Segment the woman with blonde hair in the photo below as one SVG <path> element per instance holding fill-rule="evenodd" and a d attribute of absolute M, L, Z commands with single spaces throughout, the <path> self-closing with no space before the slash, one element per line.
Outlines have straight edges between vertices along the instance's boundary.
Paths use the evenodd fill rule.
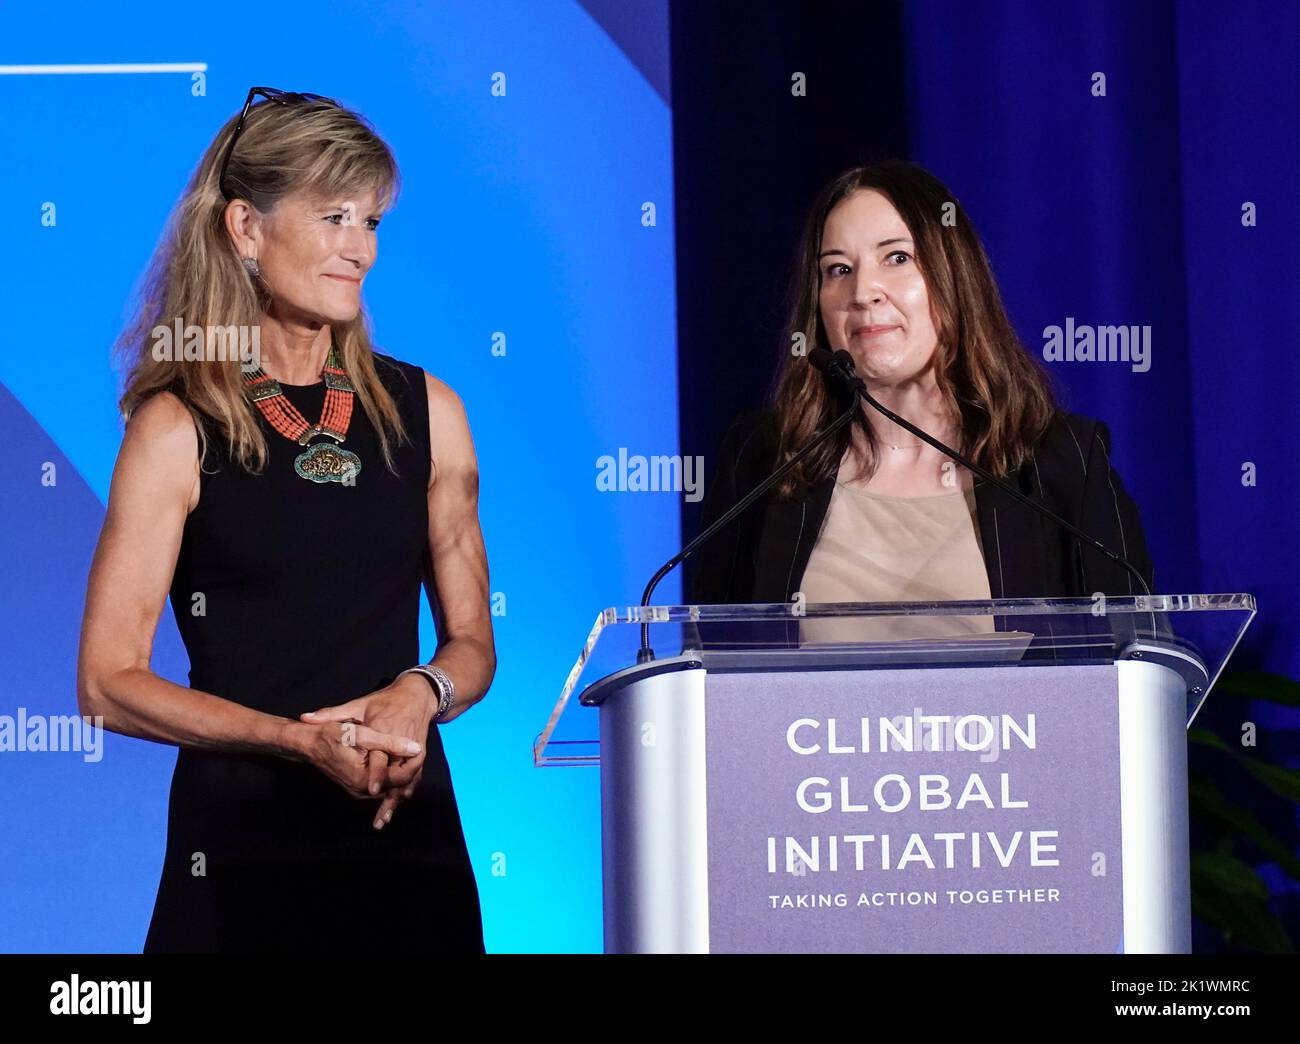
<path fill-rule="evenodd" d="M 711 523 L 829 425 L 853 401 L 808 361 L 813 349 L 847 352 L 871 395 L 893 413 L 1002 478 L 1129 561 L 1151 590 L 1155 581 L 1137 509 L 1110 463 L 1111 439 L 1105 423 L 1061 410 L 1043 368 L 1023 348 L 1006 314 L 984 249 L 961 203 L 938 179 L 915 163 L 885 160 L 847 171 L 826 186 L 812 206 L 797 253 L 792 312 L 769 406 L 736 419 L 727 434 L 706 500 L 702 524 Z M 697 603 L 787 602 L 801 594 L 807 603 L 921 601 L 1143 594 L 1131 572 L 863 403 L 854 420 L 793 468 L 774 491 L 701 549 L 691 600 Z M 993 620 L 989 617 L 880 620 L 869 637 L 920 637 L 926 628 L 990 630 Z M 805 637 L 867 637 L 861 621 L 803 627 Z"/>
<path fill-rule="evenodd" d="M 477 464 L 465 412 L 456 393 L 432 375 L 373 349 L 361 300 L 362 281 L 375 262 L 378 223 L 398 191 L 398 171 L 392 152 L 362 117 L 325 97 L 255 87 L 205 151 L 150 268 L 139 313 L 119 344 L 130 368 L 121 405 L 127 424 L 89 581 L 78 668 L 79 708 L 113 731 L 180 746 L 170 793 L 167 846 L 145 951 L 483 952 L 479 898 L 438 729 L 484 697 L 495 670 L 486 557 L 477 515 Z M 191 662 L 189 688 L 168 682 L 149 670 L 153 634 L 167 595 Z M 418 649 L 418 608 L 423 582 L 438 626 L 437 655 L 423 665 Z"/>

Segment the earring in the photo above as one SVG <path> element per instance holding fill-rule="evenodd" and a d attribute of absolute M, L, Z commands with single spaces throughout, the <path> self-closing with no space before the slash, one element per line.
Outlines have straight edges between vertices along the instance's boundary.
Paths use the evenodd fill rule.
<path fill-rule="evenodd" d="M 261 275 L 260 266 L 256 258 L 250 257 L 241 258 L 242 263 L 249 275 L 255 278 L 260 278 Z"/>

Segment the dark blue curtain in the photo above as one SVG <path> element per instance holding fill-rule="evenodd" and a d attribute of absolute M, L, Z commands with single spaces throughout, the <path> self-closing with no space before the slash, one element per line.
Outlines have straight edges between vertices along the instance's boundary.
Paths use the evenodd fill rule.
<path fill-rule="evenodd" d="M 1262 609 L 1236 661 L 1300 676 L 1300 616 L 1289 603 L 1300 594 L 1300 568 L 1293 535 L 1300 513 L 1297 307 L 1296 190 L 1300 104 L 1294 49 L 1300 40 L 1300 5 L 1284 2 L 1234 4 L 1133 2 L 1044 4 L 930 1 L 907 6 L 905 24 L 913 156 L 950 184 L 978 224 L 1022 339 L 1041 351 L 1044 328 L 1065 323 L 1151 327 L 1150 369 L 1142 373 L 1119 361 L 1049 363 L 1075 410 L 1105 419 L 1113 431 L 1116 467 L 1140 502 L 1162 592 L 1252 592 Z M 1257 224 L 1243 225 L 1245 205 L 1254 204 Z M 1242 484 L 1246 465 L 1255 465 L 1255 485 Z M 1097 76 L 1104 76 L 1104 97 L 1093 92 Z"/>

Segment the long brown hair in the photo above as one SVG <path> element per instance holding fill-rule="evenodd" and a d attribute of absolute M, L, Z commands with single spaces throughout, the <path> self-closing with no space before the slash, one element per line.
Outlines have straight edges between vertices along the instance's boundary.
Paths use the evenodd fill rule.
<path fill-rule="evenodd" d="M 887 158 L 844 172 L 825 187 L 812 206 L 801 238 L 791 292 L 791 310 L 782 352 L 784 359 L 770 396 L 777 415 L 778 462 L 787 460 L 847 405 L 807 359 L 813 347 L 831 349 L 820 317 L 821 245 L 826 219 L 835 206 L 856 192 L 873 189 L 888 198 L 910 230 L 916 261 L 925 279 L 938 339 L 934 361 L 936 382 L 954 417 L 960 417 L 964 451 L 975 463 L 1003 477 L 1027 462 L 1056 412 L 1056 400 L 1046 371 L 1023 348 L 1007 316 L 983 246 L 961 204 L 936 177 L 916 164 Z M 778 491 L 789 498 L 835 473 L 846 450 L 853 445 L 860 474 L 873 474 L 877 458 L 876 444 L 865 411 L 787 475 Z M 865 437 L 860 443 L 850 437 L 855 427 Z M 804 350 L 796 354 L 791 346 L 802 343 Z"/>
<path fill-rule="evenodd" d="M 210 143 L 169 221 L 144 277 L 133 318 L 116 343 L 115 352 L 127 374 L 119 406 L 125 420 L 152 395 L 165 390 L 177 395 L 198 422 L 201 460 L 208 446 L 203 416 L 211 419 L 239 465 L 255 473 L 263 469 L 267 453 L 266 440 L 244 391 L 238 352 L 225 361 L 154 358 L 153 331 L 181 320 L 185 327 L 258 327 L 269 303 L 264 287 L 245 269 L 223 224 L 227 202 L 218 184 L 222 159 L 238 118 L 232 115 Z M 245 199 L 262 214 L 269 214 L 286 194 L 301 190 L 331 198 L 374 191 L 382 210 L 396 198 L 400 176 L 392 151 L 361 115 L 329 101 L 295 100 L 261 102 L 250 108 L 227 169 L 226 184 L 233 197 Z M 378 437 L 385 462 L 392 469 L 392 442 L 408 438 L 395 402 L 377 374 L 368 318 L 363 308 L 352 321 L 331 325 L 331 338 Z"/>

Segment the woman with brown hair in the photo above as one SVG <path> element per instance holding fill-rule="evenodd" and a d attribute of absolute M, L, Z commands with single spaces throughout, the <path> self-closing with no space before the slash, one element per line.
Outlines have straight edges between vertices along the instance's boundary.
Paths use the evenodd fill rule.
<path fill-rule="evenodd" d="M 451 389 L 423 369 L 373 351 L 361 299 L 361 282 L 376 260 L 376 226 L 397 192 L 398 170 L 390 149 L 360 116 L 320 96 L 256 88 L 207 148 L 153 261 L 137 318 L 120 341 L 130 369 L 121 405 L 127 424 L 88 586 L 78 669 L 79 709 L 113 731 L 180 746 L 171 788 L 166 853 L 145 951 L 483 952 L 479 899 L 438 729 L 484 698 L 495 669 L 486 558 L 477 515 L 477 464 L 463 405 Z M 191 664 L 189 687 L 172 684 L 149 670 L 153 633 L 168 594 Z M 423 581 L 438 625 L 438 653 L 430 665 L 419 662 L 418 609 Z M 178 345 L 167 332 L 195 331 Z"/>
<path fill-rule="evenodd" d="M 935 177 L 915 164 L 889 159 L 848 171 L 825 187 L 811 210 L 801 241 L 786 349 L 769 408 L 737 419 L 724 440 L 715 479 L 707 492 L 703 525 L 718 517 L 844 411 L 849 400 L 807 360 L 812 349 L 847 350 L 870 393 L 885 407 L 1021 490 L 1129 560 L 1152 585 L 1152 568 L 1136 507 L 1110 464 L 1110 437 L 1106 425 L 1059 409 L 1046 375 L 1020 344 L 1003 306 L 985 252 L 961 204 Z M 1128 571 L 863 403 L 856 418 L 791 471 L 774 492 L 701 550 L 691 598 L 696 603 L 785 602 L 801 594 L 806 602 L 917 601 L 1141 593 Z M 932 626 L 989 629 L 992 617 L 949 618 Z M 928 625 L 912 620 L 897 633 L 917 636 Z"/>

